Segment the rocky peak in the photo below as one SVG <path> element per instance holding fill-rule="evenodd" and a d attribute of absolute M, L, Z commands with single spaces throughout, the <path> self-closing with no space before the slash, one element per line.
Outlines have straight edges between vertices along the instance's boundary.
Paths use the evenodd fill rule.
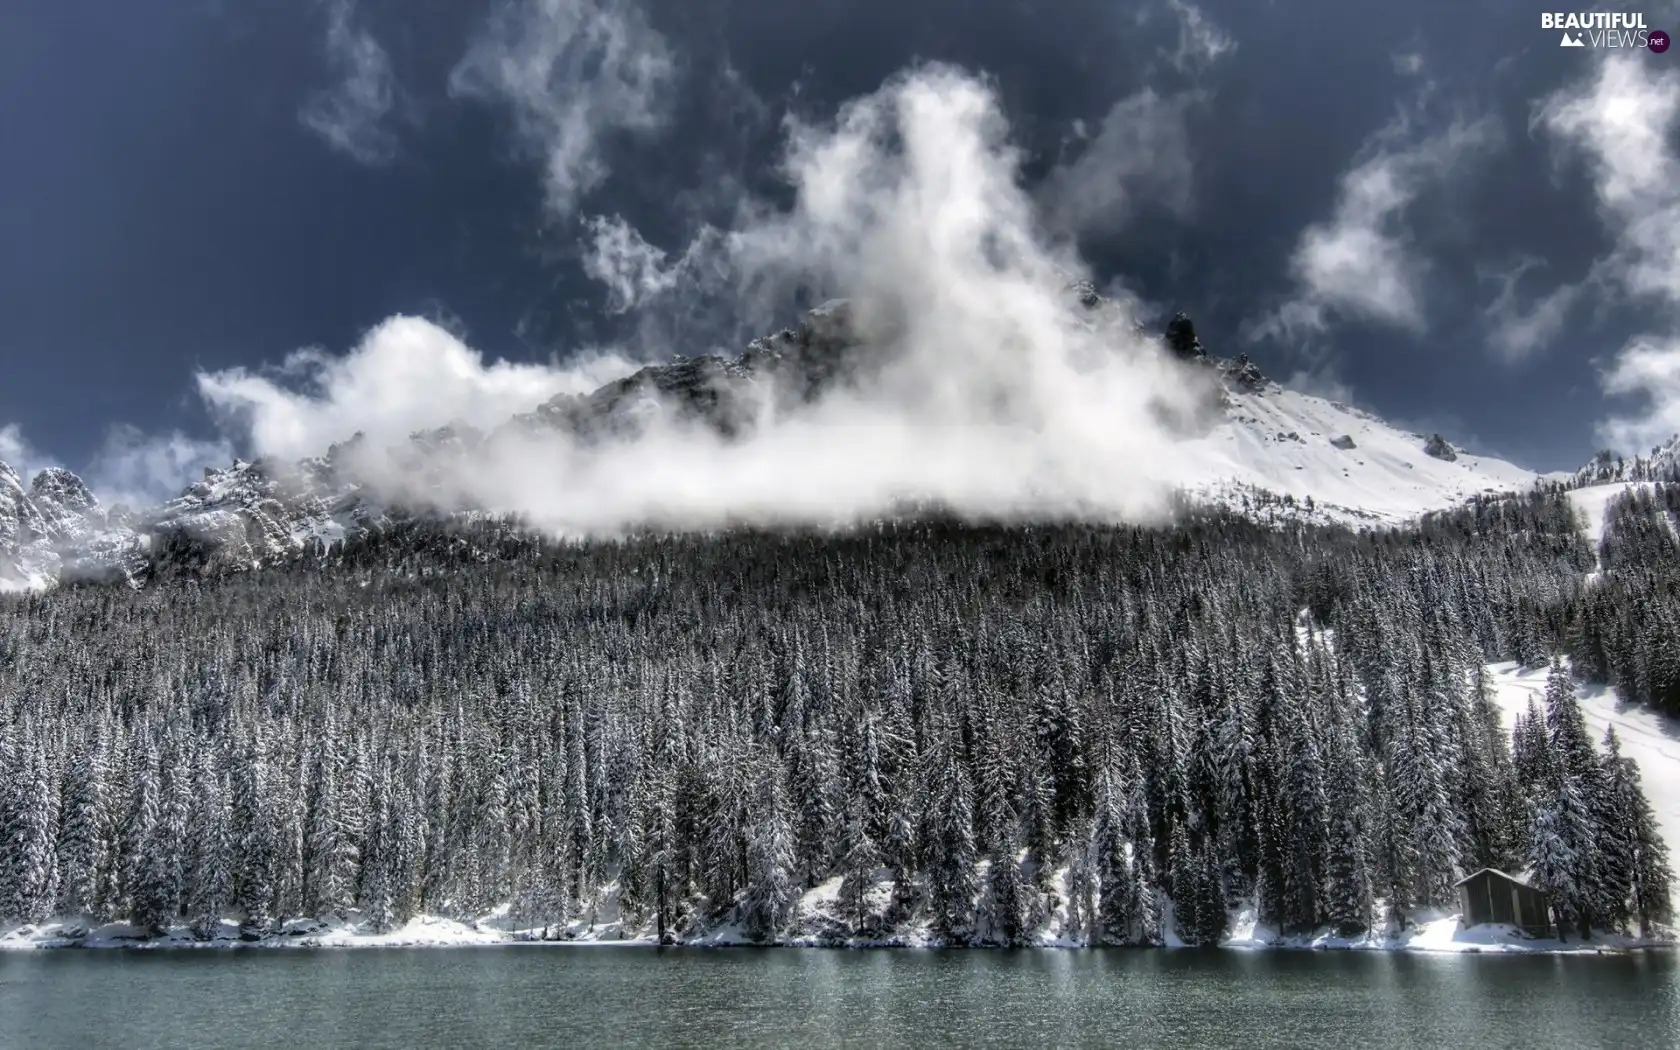
<path fill-rule="evenodd" d="M 30 495 L 44 511 L 50 506 L 64 513 L 85 515 L 99 509 L 99 501 L 81 478 L 68 470 L 54 467 L 45 469 L 37 473 L 31 482 Z"/>

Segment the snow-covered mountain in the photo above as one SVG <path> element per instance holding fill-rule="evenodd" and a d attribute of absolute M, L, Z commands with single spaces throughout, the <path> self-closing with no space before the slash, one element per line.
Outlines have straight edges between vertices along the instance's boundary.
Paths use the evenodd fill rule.
<path fill-rule="evenodd" d="M 1620 482 L 1638 482 L 1680 480 L 1680 435 L 1674 435 L 1667 441 L 1652 448 L 1648 455 L 1637 456 L 1630 460 L 1616 455 L 1609 451 L 1602 451 L 1590 462 L 1567 477 L 1574 487 L 1601 485 Z"/>
<path fill-rule="evenodd" d="M 1211 374 L 1219 403 L 1205 424 L 1184 439 L 1191 467 L 1181 481 L 1188 496 L 1267 520 L 1294 518 L 1362 526 L 1394 525 L 1478 495 L 1524 489 L 1538 476 L 1511 463 L 1458 449 L 1439 435 L 1414 434 L 1350 406 L 1284 387 L 1264 377 L 1244 356 L 1231 361 L 1207 356 L 1189 319 L 1179 314 L 1167 328 L 1166 349 Z M 29 483 L 0 463 L 0 588 L 38 587 L 67 574 L 115 575 L 138 585 L 143 567 L 163 547 L 189 562 L 236 569 L 294 557 L 314 542 L 333 543 L 405 513 L 382 504 L 357 478 L 358 456 L 369 451 L 360 435 L 321 456 L 293 464 L 243 460 L 212 470 L 168 503 L 137 513 L 108 513 L 77 476 L 61 469 L 44 470 Z M 512 434 L 559 430 L 587 443 L 632 437 L 656 414 L 705 424 L 728 439 L 752 426 L 769 391 L 795 403 L 808 400 L 866 360 L 871 348 L 853 336 L 850 305 L 840 299 L 809 312 L 798 325 L 753 342 L 735 359 L 704 355 L 647 367 L 584 396 L 562 395 L 488 433 L 457 425 L 418 433 L 388 455 L 424 487 L 428 473 Z M 1074 289 L 1092 324 L 1102 324 L 1104 301 L 1086 286 Z"/>
<path fill-rule="evenodd" d="M 1265 381 L 1227 382 L 1226 419 L 1197 441 L 1207 473 L 1188 486 L 1203 497 L 1249 513 L 1301 515 L 1311 503 L 1311 518 L 1354 525 L 1396 525 L 1430 511 L 1454 506 L 1474 496 L 1525 489 L 1539 479 L 1536 474 L 1506 461 L 1457 449 L 1439 435 L 1424 436 L 1398 428 L 1356 408 Z"/>

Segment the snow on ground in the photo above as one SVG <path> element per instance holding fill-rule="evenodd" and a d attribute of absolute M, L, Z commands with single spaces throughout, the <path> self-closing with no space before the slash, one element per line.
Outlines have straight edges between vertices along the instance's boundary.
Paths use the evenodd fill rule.
<path fill-rule="evenodd" d="M 1399 929 L 1380 917 L 1377 930 L 1349 937 L 1322 930 L 1310 935 L 1285 936 L 1258 921 L 1251 905 L 1233 911 L 1231 931 L 1223 947 L 1249 950 L 1272 949 L 1429 952 L 1434 953 L 1572 953 L 1595 954 L 1607 951 L 1621 951 L 1644 945 L 1638 938 L 1598 933 L 1590 943 L 1530 937 L 1511 925 L 1495 924 L 1462 927 L 1460 914 L 1431 910 L 1412 917 L 1412 923 Z"/>
<path fill-rule="evenodd" d="M 1583 530 L 1596 555 L 1604 533 L 1608 503 L 1614 498 L 1635 488 L 1642 487 L 1647 483 L 1614 482 L 1570 490 L 1568 496 L 1577 513 L 1583 520 Z"/>
<path fill-rule="evenodd" d="M 183 926 L 151 939 L 139 927 L 117 922 L 93 927 L 67 920 L 0 930 L 0 951 L 45 948 L 155 949 L 472 947 L 506 945 L 651 947 L 657 943 L 651 929 L 624 926 L 616 917 L 608 921 L 575 921 L 563 928 L 527 928 L 509 919 L 505 905 L 478 920 L 465 921 L 422 915 L 396 929 L 380 933 L 366 932 L 357 913 L 332 921 L 290 920 L 279 933 L 246 941 L 233 921 L 224 921 L 209 939 L 200 939 Z M 1308 935 L 1284 935 L 1259 921 L 1251 903 L 1233 910 L 1225 948 L 1244 950 L 1346 950 L 1361 951 L 1589 953 L 1627 950 L 1644 944 L 1635 938 L 1599 934 L 1589 943 L 1531 938 L 1512 927 L 1496 925 L 1461 928 L 1458 914 L 1429 911 L 1401 929 L 1388 920 L 1379 901 L 1376 930 L 1347 938 L 1324 929 Z M 877 936 L 851 937 L 841 914 L 840 879 L 835 877 L 803 892 L 787 932 L 773 943 L 790 947 L 935 948 L 942 946 L 925 915 Z M 1037 948 L 1085 948 L 1085 938 L 1070 930 L 1067 903 L 1067 871 L 1063 867 L 1050 879 L 1059 901 L 1027 942 Z M 681 938 L 682 945 L 702 948 L 764 945 L 732 918 Z M 892 896 L 890 872 L 881 868 L 867 893 L 871 912 L 881 915 Z M 1185 947 L 1176 932 L 1171 901 L 1162 898 L 1163 945 L 1170 949 Z M 599 914 L 613 913 L 609 904 Z"/>
<path fill-rule="evenodd" d="M 1253 392 L 1232 391 L 1224 419 L 1209 434 L 1187 443 L 1199 464 L 1188 488 L 1229 506 L 1240 506 L 1242 497 L 1256 490 L 1315 502 L 1315 517 L 1357 525 L 1402 524 L 1428 511 L 1453 507 L 1476 495 L 1518 491 L 1531 487 L 1539 476 L 1506 461 L 1459 451 L 1455 461 L 1445 461 L 1425 454 L 1426 437 L 1398 429 L 1367 413 L 1332 401 L 1269 384 Z M 1342 448 L 1332 442 L 1350 437 L 1352 447 Z"/>
<path fill-rule="evenodd" d="M 1596 742 L 1601 742 L 1608 728 L 1614 726 L 1623 754 L 1634 760 L 1640 770 L 1643 787 L 1672 856 L 1680 857 L 1680 723 L 1648 708 L 1622 703 L 1612 688 L 1582 684 L 1578 694 L 1585 721 Z M 1531 697 L 1543 710 L 1547 668 L 1523 669 L 1511 661 L 1488 665 L 1495 696 L 1508 729 L 1517 714 L 1525 712 Z"/>

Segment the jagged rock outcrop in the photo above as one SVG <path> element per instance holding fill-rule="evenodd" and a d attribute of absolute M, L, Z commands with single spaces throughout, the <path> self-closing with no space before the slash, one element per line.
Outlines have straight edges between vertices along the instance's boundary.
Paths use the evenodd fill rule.
<path fill-rule="evenodd" d="M 1252 362 L 1246 353 L 1240 353 L 1235 359 L 1222 363 L 1222 370 L 1229 381 L 1245 392 L 1253 392 L 1263 389 L 1268 382 L 1267 378 Z"/>
<path fill-rule="evenodd" d="M 1357 447 L 1355 442 L 1351 435 L 1343 434 L 1331 439 L 1330 444 L 1337 449 L 1345 451 L 1352 450 Z"/>
<path fill-rule="evenodd" d="M 10 466 L 0 462 L 0 588 L 36 585 L 62 576 L 68 571 L 81 571 L 95 566 L 127 564 L 122 552 L 134 539 L 121 514 L 114 523 L 86 484 L 76 474 L 61 468 L 47 468 L 37 473 L 26 489 L 21 476 Z"/>
<path fill-rule="evenodd" d="M 1168 347 L 1178 358 L 1188 360 L 1206 357 L 1206 352 L 1196 332 L 1191 318 L 1185 313 L 1181 311 L 1174 314 L 1166 326 L 1165 336 Z"/>
<path fill-rule="evenodd" d="M 1426 455 L 1445 462 L 1455 462 L 1458 458 L 1458 450 L 1439 433 L 1435 433 L 1430 436 L 1423 449 Z"/>

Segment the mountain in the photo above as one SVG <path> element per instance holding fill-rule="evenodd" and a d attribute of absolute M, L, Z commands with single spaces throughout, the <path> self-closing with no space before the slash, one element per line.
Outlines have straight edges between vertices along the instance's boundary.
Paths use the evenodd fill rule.
<path fill-rule="evenodd" d="M 1437 434 L 1427 438 L 1394 426 L 1347 404 L 1295 391 L 1269 381 L 1229 382 L 1225 419 L 1197 441 L 1210 464 L 1206 475 L 1190 481 L 1189 487 L 1207 500 L 1250 513 L 1302 515 L 1310 502 L 1314 519 L 1353 525 L 1393 525 L 1488 494 L 1519 491 L 1531 487 L 1539 476 L 1506 461 L 1453 449 Z"/>
<path fill-rule="evenodd" d="M 1680 481 L 1680 435 L 1675 435 L 1665 442 L 1653 447 L 1647 455 L 1626 459 L 1608 450 L 1600 451 L 1591 461 L 1568 477 L 1573 488 L 1621 482 Z"/>
<path fill-rule="evenodd" d="M 211 470 L 172 501 L 137 513 L 107 513 L 81 480 L 63 469 L 44 470 L 27 486 L 9 467 L 0 472 L 0 588 L 37 587 L 67 575 L 113 576 L 138 586 L 148 562 L 163 559 L 209 570 L 237 570 L 297 556 L 313 544 L 329 545 L 420 511 L 390 505 L 359 480 L 373 457 L 395 465 L 417 490 L 436 493 L 435 505 L 467 513 L 439 489 L 443 478 L 503 442 L 558 431 L 586 444 L 632 440 L 657 419 L 703 425 L 729 441 L 749 433 L 765 417 L 789 413 L 842 384 L 859 382 L 881 363 L 850 301 L 835 299 L 808 312 L 798 325 L 754 341 L 735 359 L 706 354 L 645 367 L 585 395 L 561 395 L 487 433 L 459 423 L 414 434 L 401 448 L 373 449 L 361 434 L 298 464 L 246 459 Z M 1300 519 L 1357 526 L 1392 526 L 1480 495 L 1530 488 L 1538 476 L 1505 461 L 1460 451 L 1439 435 L 1414 434 L 1348 405 L 1286 388 L 1266 378 L 1244 355 L 1231 360 L 1208 356 L 1189 318 L 1180 313 L 1166 326 L 1164 349 L 1208 373 L 1217 403 L 1209 418 L 1182 440 L 1187 456 L 1181 486 L 1189 498 L 1264 520 Z M 1084 284 L 1072 286 L 1073 310 L 1091 328 L 1123 323 L 1113 305 Z"/>
<path fill-rule="evenodd" d="M 558 398 L 487 431 L 452 423 L 383 448 L 357 437 L 297 463 L 239 459 L 139 515 L 106 508 L 73 474 L 0 472 L 0 534 L 13 587 L 102 573 L 146 590 L 71 585 L 0 607 L 0 843 L 0 946 L 406 938 L 409 924 L 459 923 L 487 936 L 818 945 L 1298 945 L 1448 949 L 1538 946 L 1489 927 L 1458 929 L 1459 879 L 1482 868 L 1531 872 L 1571 942 L 1592 931 L 1611 947 L 1664 938 L 1673 912 L 1665 839 L 1680 823 L 1671 720 L 1680 709 L 1679 483 L 1549 480 L 1270 381 L 1247 359 L 1210 357 L 1187 318 L 1174 318 L 1164 340 L 1192 394 L 1169 458 L 1187 495 L 1240 513 L 1189 513 L 1166 527 L 1070 521 L 1023 527 L 904 515 L 854 530 L 653 530 L 609 542 L 563 543 L 451 498 L 451 485 L 499 444 L 562 431 L 583 444 L 622 442 L 673 416 L 729 439 L 867 372 L 878 363 L 847 304 L 834 302 L 733 358 L 700 357 L 647 368 L 581 397 Z M 416 507 L 399 505 L 358 479 L 393 470 Z M 1319 520 L 1374 526 L 1449 507 L 1375 539 Z M 1606 491 L 1589 546 L 1577 493 Z M 518 460 L 520 484 L 543 485 L 542 460 Z"/>

